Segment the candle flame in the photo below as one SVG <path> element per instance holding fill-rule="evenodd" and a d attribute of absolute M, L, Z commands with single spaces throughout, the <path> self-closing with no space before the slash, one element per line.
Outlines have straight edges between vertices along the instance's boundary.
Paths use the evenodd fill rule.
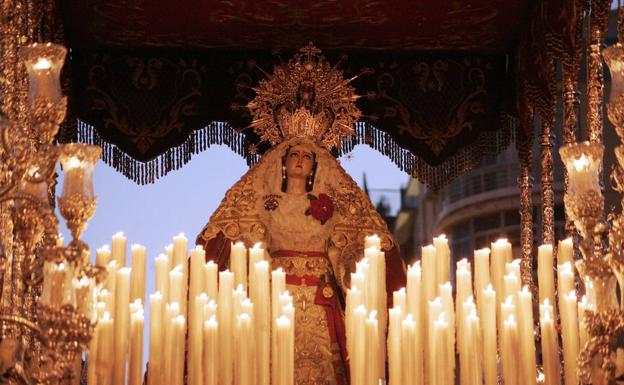
<path fill-rule="evenodd" d="M 33 69 L 40 71 L 43 70 L 47 70 L 51 68 L 52 66 L 52 62 L 46 58 L 42 57 L 41 56 L 33 66 Z"/>
<path fill-rule="evenodd" d="M 576 159 L 573 160 L 573 164 L 576 171 L 580 171 L 588 169 L 590 164 L 589 158 L 584 154 L 582 154 L 580 158 Z"/>

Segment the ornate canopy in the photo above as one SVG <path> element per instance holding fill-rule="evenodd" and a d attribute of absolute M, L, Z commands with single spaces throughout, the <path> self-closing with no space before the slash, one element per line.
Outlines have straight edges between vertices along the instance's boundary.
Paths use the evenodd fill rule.
<path fill-rule="evenodd" d="M 515 133 L 529 138 L 531 106 L 546 116 L 554 105 L 554 58 L 573 57 L 578 47 L 579 12 L 575 1 L 479 0 L 430 2 L 358 0 L 344 1 L 255 1 L 243 0 L 202 2 L 186 0 L 170 2 L 66 0 L 58 3 L 67 46 L 72 50 L 66 72 L 70 81 L 70 111 L 80 124 L 65 126 L 60 139 L 103 143 L 105 160 L 139 183 L 149 182 L 188 161 L 193 154 L 215 143 L 226 144 L 251 162 L 266 149 L 249 129 L 250 115 L 244 107 L 254 95 L 253 88 L 271 69 L 311 41 L 348 76 L 361 75 L 351 84 L 362 98 L 357 102 L 362 114 L 354 139 L 335 149 L 336 154 L 350 150 L 354 144 L 366 143 L 391 158 L 400 167 L 433 188 L 439 188 L 480 162 L 484 154 L 495 154 L 506 147 Z M 515 132 L 519 122 L 524 131 Z"/>

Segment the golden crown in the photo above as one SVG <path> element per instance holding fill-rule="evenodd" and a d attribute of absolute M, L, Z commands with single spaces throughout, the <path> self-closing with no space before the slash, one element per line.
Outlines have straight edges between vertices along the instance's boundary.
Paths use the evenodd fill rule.
<path fill-rule="evenodd" d="M 328 149 L 339 146 L 342 140 L 354 135 L 354 127 L 361 114 L 355 103 L 358 97 L 350 83 L 353 79 L 345 79 L 342 72 L 329 64 L 319 50 L 310 43 L 286 63 L 276 66 L 273 72 L 260 82 L 259 86 L 254 89 L 257 95 L 247 106 L 252 114 L 251 127 L 260 137 L 262 141 L 267 141 L 273 145 L 295 137 L 301 137 L 316 140 Z"/>

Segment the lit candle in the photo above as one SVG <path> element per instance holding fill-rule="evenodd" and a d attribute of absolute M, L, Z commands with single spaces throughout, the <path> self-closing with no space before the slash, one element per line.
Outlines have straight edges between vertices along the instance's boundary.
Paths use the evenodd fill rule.
<path fill-rule="evenodd" d="M 501 354 L 503 358 L 503 376 L 505 385 L 514 385 L 518 383 L 518 379 L 517 362 L 515 354 L 518 350 L 517 337 L 517 324 L 514 315 L 512 314 L 504 320 L 503 327 L 503 334 L 502 339 Z"/>
<path fill-rule="evenodd" d="M 289 373 L 290 367 L 294 368 L 294 363 L 290 362 L 289 348 L 291 332 L 290 333 L 291 325 L 291 320 L 284 316 L 280 316 L 276 321 L 277 361 L 274 361 L 274 365 L 277 366 L 276 384 L 279 385 L 290 385 L 294 384 L 288 380 L 291 378 L 291 373 Z"/>
<path fill-rule="evenodd" d="M 183 232 L 173 237 L 173 266 L 177 266 L 180 265 L 185 266 L 187 265 L 188 249 L 188 240 Z"/>
<path fill-rule="evenodd" d="M 126 373 L 126 365 L 128 350 L 128 343 L 129 307 L 130 285 L 130 279 L 131 269 L 125 267 L 118 270 L 116 276 L 115 301 L 115 317 L 114 328 L 115 332 L 114 339 L 114 356 L 115 360 L 113 372 L 113 384 L 121 384 L 125 383 Z"/>
<path fill-rule="evenodd" d="M 249 265 L 250 269 L 258 262 L 264 260 L 264 250 L 261 243 L 255 243 L 253 247 L 249 249 Z"/>
<path fill-rule="evenodd" d="M 394 306 L 396 307 L 389 309 L 389 321 L 388 344 L 389 385 L 402 385 L 402 370 L 401 351 L 402 347 L 401 343 L 402 325 L 402 308 Z M 415 330 L 410 330 L 403 339 L 407 345 L 414 342 L 414 336 Z M 412 360 L 408 349 L 404 357 L 407 366 L 408 365 L 412 364 Z M 410 384 L 414 383 L 411 377 L 406 379 Z"/>
<path fill-rule="evenodd" d="M 189 319 L 189 324 L 188 353 L 187 363 L 188 371 L 188 383 L 191 384 L 201 385 L 203 376 L 202 369 L 202 332 L 204 307 L 208 302 L 208 296 L 204 293 L 201 294 L 194 297 L 190 310 Z"/>
<path fill-rule="evenodd" d="M 393 292 L 393 307 L 400 307 L 404 312 L 406 309 L 406 288 L 402 288 L 398 290 Z"/>
<path fill-rule="evenodd" d="M 445 322 L 449 325 L 448 338 L 447 336 L 449 345 L 447 349 L 449 356 L 455 357 L 454 346 L 455 348 L 455 335 L 456 321 L 452 293 L 452 287 L 449 281 L 444 284 L 440 285 L 440 296 L 443 307 L 443 311 L 445 314 Z M 454 373 L 455 367 L 455 360 L 449 363 L 452 372 Z M 450 377 L 450 378 L 454 384 L 454 375 Z"/>
<path fill-rule="evenodd" d="M 491 266 L 491 278 L 496 294 L 502 297 L 504 291 L 504 285 L 505 265 L 507 261 L 508 249 L 511 249 L 511 246 L 507 240 L 508 239 L 498 239 L 497 241 L 491 244 L 491 260 L 490 258 Z"/>
<path fill-rule="evenodd" d="M 526 385 L 536 385 L 536 367 L 533 318 L 532 293 L 529 291 L 528 286 L 524 286 L 522 290 L 518 294 L 517 317 L 518 315 L 518 339 L 520 350 L 519 373 L 524 373 L 523 377 Z"/>
<path fill-rule="evenodd" d="M 441 298 L 437 297 L 432 301 L 428 301 L 428 318 L 427 322 L 428 326 L 427 330 L 429 331 L 424 339 L 426 343 L 425 349 L 426 353 L 425 368 L 426 369 L 425 376 L 425 383 L 435 384 L 437 379 L 436 374 L 438 369 L 436 365 L 436 347 L 434 339 L 433 326 L 435 322 L 443 311 L 443 306 Z"/>
<path fill-rule="evenodd" d="M 204 285 L 203 292 L 207 293 L 209 298 L 215 300 L 217 299 L 218 291 L 218 268 L 217 264 L 213 261 L 208 261 L 204 266 Z"/>
<path fill-rule="evenodd" d="M 234 275 L 234 286 L 243 285 L 243 287 L 246 291 L 247 283 L 247 265 L 246 248 L 242 242 L 237 242 L 232 244 L 230 254 L 230 269 Z"/>
<path fill-rule="evenodd" d="M 365 249 L 373 247 L 374 248 L 378 248 L 376 249 L 381 250 L 381 241 L 380 237 L 376 234 L 374 234 L 370 236 L 366 236 L 364 242 L 364 247 Z"/>
<path fill-rule="evenodd" d="M 538 281 L 539 303 L 543 303 L 547 298 L 550 304 L 555 304 L 554 284 L 553 255 L 552 245 L 546 244 L 538 247 Z"/>
<path fill-rule="evenodd" d="M 482 332 L 483 332 L 484 380 L 485 385 L 497 385 L 497 341 L 496 306 L 496 293 L 490 283 L 482 293 L 482 315 L 481 319 L 483 323 Z"/>
<path fill-rule="evenodd" d="M 351 380 L 353 384 L 365 384 L 366 350 L 365 324 L 366 312 L 365 306 L 361 305 L 353 309 L 352 324 L 353 329 L 350 333 L 353 341 L 352 343 L 353 349 L 349 351 L 349 355 L 351 358 L 349 367 L 350 367 Z"/>
<path fill-rule="evenodd" d="M 240 331 L 239 338 L 239 353 L 236 362 L 238 370 L 237 377 L 237 385 L 252 385 L 252 377 L 255 381 L 256 377 L 253 372 L 254 364 L 254 352 L 251 345 L 253 340 L 252 325 L 252 321 L 250 315 L 245 312 L 238 317 L 239 331 Z"/>
<path fill-rule="evenodd" d="M 422 353 L 420 357 L 416 357 L 418 349 L 416 338 L 416 323 L 409 313 L 401 323 L 401 334 L 398 343 L 401 349 L 401 353 L 403 357 L 402 363 L 400 355 L 398 361 L 399 367 L 403 371 L 399 374 L 394 376 L 390 372 L 390 384 L 422 384 L 422 370 Z M 394 316 L 390 315 L 391 323 Z"/>
<path fill-rule="evenodd" d="M 175 357 L 177 353 L 177 348 L 175 344 L 175 339 L 174 320 L 180 313 L 180 305 L 175 301 L 174 303 L 166 304 L 165 309 L 165 313 L 163 323 L 165 325 L 164 342 L 164 377 L 167 381 L 171 381 L 173 374 L 172 374 Z"/>
<path fill-rule="evenodd" d="M 204 322 L 203 335 L 203 361 L 204 365 L 203 376 L 203 385 L 218 385 L 218 362 L 219 358 L 218 349 L 218 323 L 214 315 L 207 320 Z"/>
<path fill-rule="evenodd" d="M 567 385 L 574 385 L 578 384 L 579 380 L 576 373 L 577 367 L 577 359 L 579 352 L 579 336 L 578 313 L 578 308 L 576 294 L 574 290 L 565 295 L 560 294 L 560 306 L 561 328 L 563 351 L 564 377 L 564 383 Z"/>
<path fill-rule="evenodd" d="M 422 275 L 420 261 L 418 261 L 412 265 L 408 267 L 406 289 L 407 295 L 406 314 L 412 314 L 416 318 L 421 313 L 422 281 Z"/>
<path fill-rule="evenodd" d="M 436 268 L 437 284 L 439 285 L 450 280 L 450 250 L 448 244 L 448 240 L 445 234 L 442 234 L 437 237 L 433 237 L 433 245 L 436 251 Z"/>
<path fill-rule="evenodd" d="M 559 303 L 561 308 L 561 300 L 564 295 L 575 289 L 574 278 L 574 274 L 571 262 L 567 262 L 561 265 L 558 265 L 557 271 L 558 275 L 558 292 L 560 295 L 560 301 Z"/>
<path fill-rule="evenodd" d="M 139 298 L 143 304 L 145 297 L 145 287 L 146 265 L 146 248 L 141 245 L 135 244 L 131 246 L 132 270 L 130 298 L 131 302 Z"/>
<path fill-rule="evenodd" d="M 490 272 L 489 268 L 490 264 L 489 260 L 490 250 L 489 248 L 485 248 L 474 251 L 475 277 L 475 289 L 478 307 L 479 311 L 479 315 L 483 316 L 480 303 L 482 299 L 483 291 L 491 282 L 490 279 Z"/>
<path fill-rule="evenodd" d="M 164 303 L 169 303 L 169 271 L 171 270 L 170 261 L 169 257 L 165 254 L 161 254 L 155 258 L 155 264 L 156 278 L 155 283 L 156 291 L 160 292 L 162 296 Z"/>
<path fill-rule="evenodd" d="M 204 270 L 206 253 L 201 245 L 197 245 L 196 247 L 192 249 L 191 254 L 190 262 L 191 266 L 190 273 L 190 281 L 189 298 L 194 298 L 201 294 L 204 290 L 205 285 L 204 283 L 205 275 Z"/>
<path fill-rule="evenodd" d="M 270 377 L 270 330 L 271 324 L 270 301 L 269 262 L 265 260 L 257 261 L 253 266 L 254 279 L 252 288 L 250 286 L 252 299 L 255 305 L 254 320 L 254 330 L 256 337 L 256 383 L 260 385 L 269 385 Z"/>
<path fill-rule="evenodd" d="M 379 370 L 380 366 L 379 361 L 379 355 L 378 353 L 380 348 L 379 344 L 378 327 L 378 322 L 376 318 L 376 311 L 371 311 L 369 316 L 365 321 L 365 336 L 367 344 L 366 350 L 367 352 L 367 357 L 366 376 L 368 385 L 378 383 L 380 376 Z"/>
<path fill-rule="evenodd" d="M 573 255 L 574 251 L 573 246 L 573 238 L 566 238 L 566 239 L 559 241 L 557 251 L 557 264 L 560 265 L 566 263 L 566 262 L 573 263 Z"/>
<path fill-rule="evenodd" d="M 97 364 L 96 372 L 98 380 L 97 385 L 112 385 L 112 373 L 115 359 L 114 346 L 115 337 L 113 331 L 113 321 L 110 317 L 110 313 L 106 311 L 98 321 L 98 341 Z"/>
<path fill-rule="evenodd" d="M 164 369 L 162 349 L 163 349 L 162 337 L 164 332 L 163 327 L 163 297 L 161 293 L 157 291 L 149 296 L 150 306 L 150 328 L 149 351 L 150 358 L 149 362 L 150 370 L 148 376 L 148 385 L 156 385 L 160 382 L 157 374 L 161 373 Z"/>
<path fill-rule="evenodd" d="M 183 315 L 179 315 L 172 320 L 173 332 L 173 346 L 175 353 L 173 358 L 171 378 L 170 384 L 175 385 L 184 385 L 184 373 L 185 351 L 185 345 L 186 323 L 185 317 Z"/>
<path fill-rule="evenodd" d="M 213 300 L 209 300 L 207 304 L 205 305 L 204 306 L 204 311 L 203 315 L 204 319 L 209 319 L 214 316 L 217 317 L 217 307 L 218 309 L 217 303 Z"/>
<path fill-rule="evenodd" d="M 186 297 L 184 294 L 183 287 L 186 287 L 186 281 L 184 280 L 183 269 L 183 265 L 176 265 L 169 273 L 169 287 L 170 293 L 169 298 L 169 302 L 172 303 L 174 302 L 180 304 L 181 310 L 183 314 L 185 308 L 182 304 L 186 302 Z"/>
<path fill-rule="evenodd" d="M 433 361 L 435 361 L 436 369 L 432 372 L 435 380 L 435 384 L 443 385 L 455 383 L 454 382 L 453 368 L 450 357 L 455 357 L 454 352 L 449 352 L 450 340 L 450 336 L 452 328 L 446 320 L 444 311 L 442 312 L 432 325 L 432 333 L 435 356 L 433 356 Z"/>
<path fill-rule="evenodd" d="M 220 358 L 219 361 L 219 384 L 231 384 L 233 377 L 233 348 L 232 343 L 233 339 L 232 330 L 233 298 L 233 292 L 234 274 L 228 271 L 219 272 L 218 314 Z"/>
<path fill-rule="evenodd" d="M 143 356 L 142 350 L 143 342 L 144 316 L 142 306 L 137 311 L 131 314 L 130 337 L 130 349 L 128 371 L 128 385 L 141 385 L 143 382 L 142 370 Z"/>
<path fill-rule="evenodd" d="M 552 308 L 546 299 L 543 305 L 540 305 L 540 310 L 541 342 L 543 362 L 545 381 L 545 385 L 560 385 L 560 376 L 557 335 L 554 329 L 554 324 L 552 316 Z"/>
<path fill-rule="evenodd" d="M 64 160 L 63 164 L 64 180 L 62 193 L 64 197 L 69 197 L 75 195 L 82 196 L 84 191 L 85 181 L 85 173 L 86 163 L 81 161 L 78 157 L 72 156 Z"/>
<path fill-rule="evenodd" d="M 108 245 L 104 245 L 96 250 L 96 266 L 106 268 L 107 264 L 108 264 L 111 257 L 111 252 Z"/>
<path fill-rule="evenodd" d="M 126 266 L 126 238 L 123 232 L 116 232 L 112 237 L 112 258 L 117 261 L 118 268 L 122 268 Z"/>

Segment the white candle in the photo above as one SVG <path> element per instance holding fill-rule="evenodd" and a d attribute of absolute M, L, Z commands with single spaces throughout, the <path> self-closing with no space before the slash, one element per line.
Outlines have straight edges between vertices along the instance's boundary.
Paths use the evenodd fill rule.
<path fill-rule="evenodd" d="M 559 266 L 557 270 L 558 274 L 558 292 L 560 295 L 560 299 L 566 294 L 575 289 L 574 278 L 574 274 L 571 262 L 567 262 Z M 561 300 L 560 305 L 561 307 Z"/>
<path fill-rule="evenodd" d="M 532 293 L 529 291 L 528 286 L 524 286 L 521 292 L 518 293 L 517 317 L 518 317 L 518 338 L 520 350 L 519 373 L 524 373 L 523 377 L 526 385 L 536 385 L 536 365 L 535 352 L 534 331 L 533 316 Z"/>
<path fill-rule="evenodd" d="M 203 292 L 205 286 L 204 282 L 205 276 L 204 270 L 206 253 L 201 245 L 197 245 L 191 252 L 190 288 L 189 292 L 190 298 L 194 298 Z"/>
<path fill-rule="evenodd" d="M 115 320 L 114 326 L 115 332 L 115 362 L 113 374 L 113 384 L 119 384 L 125 383 L 126 364 L 128 349 L 128 335 L 129 313 L 130 277 L 131 268 L 122 268 L 117 271 L 116 277 Z"/>
<path fill-rule="evenodd" d="M 157 291 L 149 296 L 150 306 L 150 326 L 149 353 L 150 357 L 149 364 L 150 370 L 148 376 L 148 385 L 157 385 L 159 381 L 158 374 L 164 370 L 163 356 L 162 352 L 163 346 L 162 338 L 164 333 L 163 322 L 164 313 L 163 304 L 163 297 L 161 293 Z"/>
<path fill-rule="evenodd" d="M 238 369 L 237 380 L 238 378 L 237 385 L 250 385 L 255 382 L 256 377 L 253 372 L 254 368 L 254 350 L 252 344 L 254 339 L 252 329 L 252 320 L 249 314 L 243 313 L 238 318 L 239 327 L 240 333 L 239 337 L 240 345 L 239 354 L 236 361 Z"/>
<path fill-rule="evenodd" d="M 454 352 L 449 352 L 451 328 L 446 321 L 444 312 L 442 312 L 432 326 L 432 335 L 435 355 L 433 359 L 435 362 L 436 370 L 432 372 L 435 380 L 434 384 L 445 385 L 454 383 L 453 367 L 449 357 L 454 357 Z"/>
<path fill-rule="evenodd" d="M 187 364 L 188 370 L 188 384 L 195 385 L 201 385 L 203 376 L 202 369 L 202 334 L 204 306 L 208 303 L 208 296 L 204 293 L 201 294 L 194 297 L 191 305 L 189 319 Z"/>
<path fill-rule="evenodd" d="M 402 379 L 401 342 L 401 336 L 402 330 L 401 326 L 402 320 L 402 307 L 395 307 L 388 310 L 389 312 L 388 353 L 389 383 L 391 385 L 403 385 Z M 404 338 L 405 343 L 409 344 L 413 343 L 414 335 L 409 335 Z M 406 364 L 409 365 L 412 363 L 409 354 L 405 356 Z"/>
<path fill-rule="evenodd" d="M 97 249 L 96 252 L 96 266 L 106 268 L 110 260 L 111 256 L 111 250 L 110 250 L 108 245 L 103 245 L 103 246 Z"/>
<path fill-rule="evenodd" d="M 252 287 L 250 287 L 252 299 L 255 305 L 254 320 L 254 330 L 257 342 L 256 349 L 256 383 L 260 385 L 269 385 L 270 377 L 270 331 L 271 323 L 270 300 L 269 265 L 268 261 L 262 260 L 253 265 L 253 270 L 254 278 Z"/>
<path fill-rule="evenodd" d="M 168 274 L 171 269 L 169 257 L 165 254 L 161 254 L 154 259 L 155 264 L 156 278 L 155 283 L 156 291 L 160 292 L 163 298 L 163 302 L 166 303 L 170 302 L 169 299 L 169 278 Z"/>
<path fill-rule="evenodd" d="M 112 238 L 112 258 L 117 261 L 117 267 L 121 268 L 126 266 L 126 238 L 122 232 L 117 232 L 119 233 L 114 234 Z"/>
<path fill-rule="evenodd" d="M 505 265 L 507 261 L 507 257 L 508 253 L 507 249 L 512 247 L 506 239 L 498 239 L 497 241 L 491 244 L 491 271 L 490 269 L 492 283 L 497 294 L 502 297 L 504 290 L 504 285 Z"/>
<path fill-rule="evenodd" d="M 364 306 L 360 305 L 354 309 L 352 317 L 353 317 L 353 329 L 350 334 L 353 340 L 352 345 L 354 349 L 349 351 L 349 355 L 351 358 L 349 367 L 350 367 L 351 380 L 353 384 L 365 384 L 366 377 L 365 373 L 366 361 L 366 347 L 365 326 L 366 310 Z"/>
<path fill-rule="evenodd" d="M 552 315 L 552 306 L 549 305 L 548 300 L 545 300 L 543 305 L 540 305 L 540 309 L 541 342 L 545 382 L 546 385 L 560 385 L 560 376 L 557 335 L 554 329 L 554 325 Z"/>
<path fill-rule="evenodd" d="M 203 385 L 218 385 L 218 363 L 219 357 L 218 342 L 218 323 L 213 315 L 208 320 L 204 322 L 203 335 L 203 356 L 204 370 Z"/>
<path fill-rule="evenodd" d="M 234 286 L 242 285 L 246 290 L 247 284 L 247 265 L 246 248 L 242 242 L 237 242 L 232 244 L 230 254 L 230 269 L 234 275 Z"/>
<path fill-rule="evenodd" d="M 448 338 L 448 342 L 449 346 L 447 347 L 448 355 L 454 357 L 455 355 L 455 327 L 456 321 L 452 293 L 452 287 L 449 281 L 440 286 L 440 296 L 443 307 L 443 311 L 445 314 L 445 322 L 449 325 Z M 449 363 L 450 369 L 453 374 L 450 378 L 454 383 L 455 360 Z"/>
<path fill-rule="evenodd" d="M 393 307 L 400 307 L 404 312 L 406 309 L 406 288 L 402 288 L 398 290 L 393 292 Z"/>
<path fill-rule="evenodd" d="M 518 350 L 517 335 L 517 324 L 514 315 L 512 314 L 504 320 L 501 352 L 503 359 L 503 372 L 505 385 L 513 385 L 518 384 L 518 376 L 516 354 Z"/>
<path fill-rule="evenodd" d="M 233 296 L 233 292 L 234 274 L 228 271 L 219 272 L 219 291 L 218 312 L 219 334 L 220 357 L 219 364 L 219 384 L 231 384 L 233 377 L 233 348 L 232 344 L 233 338 L 232 334 Z"/>
<path fill-rule="evenodd" d="M 188 249 L 188 240 L 185 236 L 183 232 L 173 237 L 173 266 L 177 266 L 180 265 L 185 266 L 187 265 Z"/>
<path fill-rule="evenodd" d="M 98 380 L 98 385 L 112 385 L 112 373 L 115 359 L 114 346 L 115 337 L 114 339 L 113 321 L 110 317 L 110 312 L 104 312 L 103 317 L 98 320 L 98 341 L 97 364 L 96 372 Z"/>
<path fill-rule="evenodd" d="M 543 303 L 547 298 L 550 304 L 555 304 L 554 285 L 554 278 L 552 245 L 546 244 L 548 245 L 542 245 L 538 247 L 538 280 L 539 302 Z"/>
<path fill-rule="evenodd" d="M 144 317 L 142 306 L 131 315 L 130 322 L 131 320 L 130 329 L 130 349 L 128 371 L 128 385 L 141 385 L 143 382 L 143 373 L 142 369 L 143 357 L 143 339 Z"/>
<path fill-rule="evenodd" d="M 573 238 L 566 238 L 566 239 L 559 241 L 557 251 L 557 264 L 559 265 L 563 264 L 567 262 L 572 263 L 574 262 L 573 253 L 574 255 L 573 242 Z"/>
<path fill-rule="evenodd" d="M 262 247 L 262 243 L 255 243 L 253 247 L 249 249 L 249 269 L 251 270 L 256 263 L 261 261 L 264 260 L 264 250 Z"/>
<path fill-rule="evenodd" d="M 402 362 L 400 357 L 394 360 L 401 371 L 397 374 L 393 374 L 392 370 L 390 373 L 390 384 L 416 384 L 417 373 L 422 371 L 422 368 L 417 366 L 423 362 L 418 362 L 415 356 L 417 346 L 415 345 L 416 341 L 416 325 L 411 314 L 408 314 L 401 323 L 401 332 L 400 334 L 401 340 L 398 341 L 398 347 L 400 347 L 402 354 Z M 393 316 L 390 314 L 390 319 L 392 323 Z M 388 352 L 393 352 L 390 348 Z"/>
<path fill-rule="evenodd" d="M 564 377 L 564 383 L 567 385 L 574 385 L 578 384 L 579 380 L 576 373 L 577 367 L 577 358 L 580 350 L 579 343 L 578 308 L 576 294 L 574 290 L 565 295 L 560 294 L 560 306 L 561 328 L 563 351 Z"/>
<path fill-rule="evenodd" d="M 176 353 L 177 355 L 177 348 L 175 344 L 175 339 L 174 320 L 180 313 L 180 305 L 176 302 L 165 305 L 165 314 L 163 320 L 163 324 L 165 325 L 164 342 L 164 377 L 167 381 L 171 381 L 173 374 L 172 374 Z"/>
<path fill-rule="evenodd" d="M 181 265 L 176 265 L 169 273 L 169 304 L 174 302 L 179 304 L 181 308 L 182 313 L 184 313 L 184 308 L 183 304 L 186 300 L 184 289 L 187 285 L 185 279 L 184 281 L 183 266 Z"/>
<path fill-rule="evenodd" d="M 173 334 L 173 345 L 175 352 L 173 359 L 170 385 L 184 385 L 184 373 L 185 351 L 185 344 L 186 322 L 184 315 L 179 315 L 172 320 Z"/>
<path fill-rule="evenodd" d="M 292 337 L 292 324 L 290 319 L 285 316 L 281 316 L 276 320 L 277 338 L 277 346 L 278 350 L 277 355 L 278 359 L 277 364 L 278 368 L 277 385 L 293 385 L 294 383 L 293 379 L 294 373 L 294 358 L 291 353 L 291 346 L 293 342 Z"/>
<path fill-rule="evenodd" d="M 481 298 L 483 294 L 483 290 L 491 283 L 490 276 L 490 264 L 489 260 L 490 250 L 489 248 L 485 248 L 474 251 L 475 277 L 475 290 L 479 315 L 483 316 L 480 303 L 481 303 Z"/>
<path fill-rule="evenodd" d="M 417 315 L 421 313 L 422 282 L 422 274 L 420 265 L 420 261 L 419 261 L 408 267 L 406 289 L 407 295 L 406 314 L 412 314 L 415 319 Z"/>
<path fill-rule="evenodd" d="M 364 242 L 365 240 L 364 247 L 365 249 L 373 247 L 379 249 L 377 250 L 381 250 L 381 241 L 380 237 L 376 234 L 374 234 L 370 236 L 366 236 Z"/>
<path fill-rule="evenodd" d="M 435 248 L 436 252 L 436 267 L 437 285 L 442 284 L 450 280 L 450 250 L 448 244 L 448 240 L 445 234 L 442 234 L 437 237 L 433 237 L 433 244 Z"/>
<path fill-rule="evenodd" d="M 376 318 L 376 312 L 372 311 L 369 316 L 365 321 L 365 333 L 367 344 L 366 350 L 367 352 L 367 357 L 366 376 L 368 385 L 378 383 L 380 376 L 379 370 L 380 366 L 379 359 L 379 349 L 378 322 Z"/>
<path fill-rule="evenodd" d="M 132 267 L 131 280 L 130 302 L 140 299 L 142 304 L 145 300 L 145 288 L 146 266 L 146 248 L 141 245 L 135 244 L 131 246 L 131 256 L 132 260 L 131 265 Z"/>
<path fill-rule="evenodd" d="M 483 314 L 481 318 L 483 325 L 482 329 L 483 335 L 484 372 L 484 381 L 485 385 L 497 385 L 497 334 L 496 311 L 496 293 L 490 283 L 482 293 L 482 310 Z"/>
<path fill-rule="evenodd" d="M 216 300 L 218 293 L 218 268 L 217 264 L 212 261 L 208 261 L 204 266 L 204 287 L 202 291 L 206 293 L 210 299 Z"/>

